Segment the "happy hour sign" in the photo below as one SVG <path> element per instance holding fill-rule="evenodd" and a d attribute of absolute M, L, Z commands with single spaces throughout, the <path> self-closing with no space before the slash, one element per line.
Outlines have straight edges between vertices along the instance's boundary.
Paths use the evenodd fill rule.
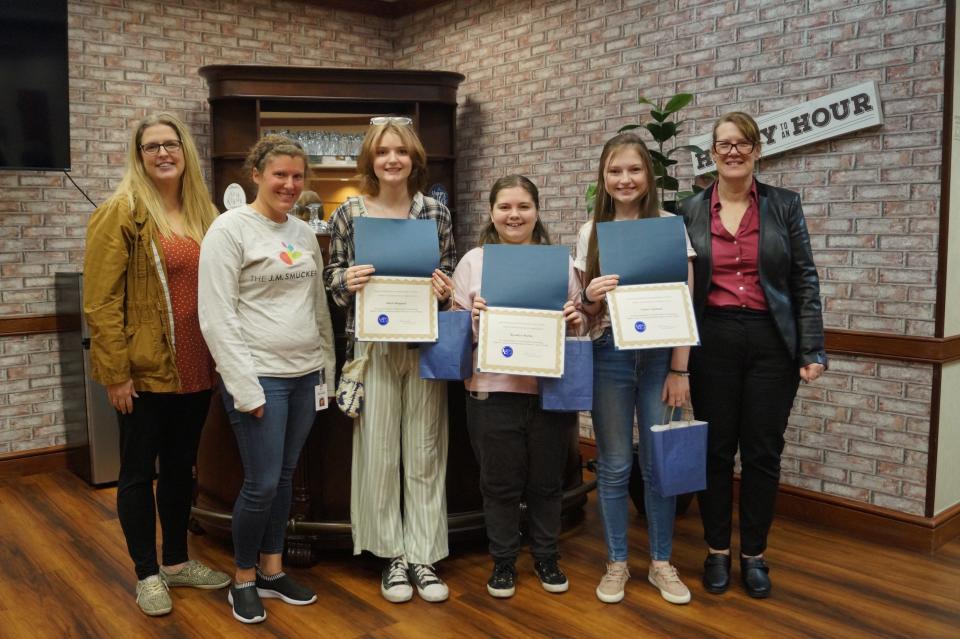
<path fill-rule="evenodd" d="M 761 135 L 761 157 L 765 157 L 862 129 L 882 124 L 882 115 L 876 82 L 870 81 L 776 112 L 756 118 Z M 716 169 L 709 152 L 712 142 L 712 133 L 692 138 L 688 143 L 705 150 L 703 154 L 691 154 L 695 175 L 699 175 Z"/>

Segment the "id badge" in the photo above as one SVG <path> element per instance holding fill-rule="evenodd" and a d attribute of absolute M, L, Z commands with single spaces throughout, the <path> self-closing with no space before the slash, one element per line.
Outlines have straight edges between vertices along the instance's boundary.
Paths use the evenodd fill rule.
<path fill-rule="evenodd" d="M 328 403 L 327 384 L 325 380 L 325 370 L 320 370 L 320 382 L 322 382 L 315 387 L 315 410 L 318 412 L 327 409 Z"/>

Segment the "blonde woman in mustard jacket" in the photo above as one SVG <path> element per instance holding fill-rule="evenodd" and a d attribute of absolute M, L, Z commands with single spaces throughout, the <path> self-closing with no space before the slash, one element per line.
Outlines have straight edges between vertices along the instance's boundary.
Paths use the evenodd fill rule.
<path fill-rule="evenodd" d="M 197 314 L 197 278 L 200 241 L 217 214 L 202 179 L 195 145 L 185 125 L 172 114 L 160 113 L 145 118 L 133 132 L 125 175 L 116 191 L 92 216 L 88 225 L 84 271 L 84 312 L 90 328 L 92 376 L 107 388 L 109 400 L 119 413 L 121 465 L 118 482 L 117 511 L 137 576 L 136 599 L 141 611 L 150 616 L 164 615 L 173 609 L 168 587 L 223 588 L 229 584 L 229 576 L 188 558 L 187 529 L 193 489 L 192 469 L 209 404 L 213 375 L 212 360 L 201 335 Z M 158 511 L 162 527 L 162 565 L 158 565 L 155 524 Z M 155 499 L 152 480 L 159 457 L 159 472 Z"/>

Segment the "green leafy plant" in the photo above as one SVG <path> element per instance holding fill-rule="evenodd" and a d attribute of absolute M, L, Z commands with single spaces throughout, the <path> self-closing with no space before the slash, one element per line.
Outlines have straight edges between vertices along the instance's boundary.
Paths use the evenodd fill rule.
<path fill-rule="evenodd" d="M 670 157 L 679 152 L 698 153 L 704 152 L 698 146 L 677 144 L 677 138 L 685 121 L 678 118 L 680 111 L 694 100 L 694 94 L 679 93 L 666 100 L 664 105 L 661 100 L 655 102 L 641 96 L 638 103 L 652 106 L 650 116 L 651 120 L 645 123 L 629 124 L 620 128 L 618 134 L 638 128 L 645 128 L 657 143 L 657 148 L 648 148 L 653 161 L 653 166 L 656 177 L 656 187 L 660 189 L 660 204 L 667 210 L 675 210 L 677 202 L 703 189 L 694 185 L 694 191 L 679 191 L 679 180 L 670 174 L 670 167 L 680 162 Z M 596 196 L 596 185 L 592 184 L 587 187 L 586 197 L 588 208 L 592 213 Z M 675 196 L 669 200 L 665 197 L 668 192 L 672 192 Z"/>

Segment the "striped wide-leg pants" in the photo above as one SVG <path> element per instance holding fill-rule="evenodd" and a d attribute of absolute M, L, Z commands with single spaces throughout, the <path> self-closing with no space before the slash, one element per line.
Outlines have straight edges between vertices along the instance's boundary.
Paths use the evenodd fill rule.
<path fill-rule="evenodd" d="M 370 357 L 364 373 L 364 406 L 361 416 L 354 421 L 351 484 L 351 515 L 354 555 L 366 550 L 380 557 L 390 558 L 404 555 L 411 563 L 434 563 L 448 555 L 445 483 L 448 445 L 447 383 L 420 379 L 419 373 L 419 351 L 402 343 L 359 343 L 355 345 L 357 357 L 366 354 Z M 401 484 L 403 488 L 403 511 L 401 515 Z M 400 469 L 401 459 L 403 467 L 402 485 Z"/>

